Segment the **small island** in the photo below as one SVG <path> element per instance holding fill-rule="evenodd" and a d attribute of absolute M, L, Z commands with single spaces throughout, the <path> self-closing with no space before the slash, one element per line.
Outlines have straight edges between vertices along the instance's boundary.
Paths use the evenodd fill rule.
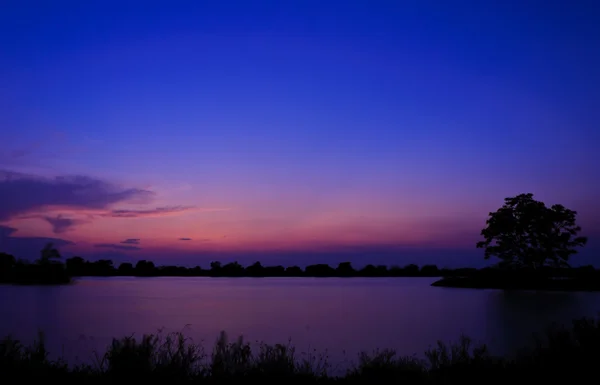
<path fill-rule="evenodd" d="M 577 253 L 577 247 L 583 247 L 587 242 L 587 238 L 578 235 L 582 228 L 576 224 L 576 212 L 558 204 L 548 207 L 542 202 L 533 199 L 532 193 L 506 198 L 503 206 L 496 211 L 490 213 L 485 227 L 481 232 L 484 240 L 477 243 L 475 247 L 484 249 L 486 259 L 496 257 L 501 260 L 496 266 L 459 276 L 445 277 L 433 283 L 432 286 L 443 287 L 516 290 L 594 291 L 600 291 L 600 280 L 594 269 L 571 269 L 568 262 L 570 257 Z"/>

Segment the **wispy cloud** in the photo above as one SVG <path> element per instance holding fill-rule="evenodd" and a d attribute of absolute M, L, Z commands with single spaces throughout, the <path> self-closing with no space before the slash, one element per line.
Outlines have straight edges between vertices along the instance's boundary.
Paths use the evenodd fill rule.
<path fill-rule="evenodd" d="M 208 238 L 197 239 L 187 238 L 183 237 L 185 238 L 178 238 L 179 241 L 190 241 L 194 240 L 196 242 L 208 242 L 212 240 Z"/>
<path fill-rule="evenodd" d="M 122 244 L 130 244 L 139 245 L 140 243 L 140 239 L 126 239 L 126 240 L 119 242 Z"/>
<path fill-rule="evenodd" d="M 55 234 L 63 233 L 73 229 L 74 226 L 85 223 L 87 222 L 83 220 L 64 217 L 60 214 L 55 217 L 45 216 L 39 216 L 43 219 L 49 223 L 52 227 Z"/>
<path fill-rule="evenodd" d="M 165 207 L 159 207 L 152 209 L 138 210 L 126 209 L 112 210 L 104 214 L 100 214 L 103 216 L 122 218 L 154 217 L 169 216 L 167 215 L 181 214 L 181 213 L 193 210 L 198 210 L 193 206 L 169 206 Z"/>
<path fill-rule="evenodd" d="M 7 220 L 19 215 L 33 212 L 54 206 L 82 209 L 107 209 L 114 204 L 124 202 L 149 203 L 155 196 L 154 192 L 147 190 L 135 188 L 123 188 L 104 181 L 85 176 L 60 176 L 52 178 L 45 178 L 32 175 L 0 170 L 0 220 Z M 48 222 L 54 225 L 59 222 L 58 230 L 64 230 L 67 223 L 62 217 L 62 221 L 51 220 Z"/>
<path fill-rule="evenodd" d="M 122 204 L 151 204 L 156 196 L 155 192 L 147 188 L 128 188 L 87 176 L 68 176 L 46 177 L 0 169 L 0 222 L 17 219 L 40 219 L 51 225 L 55 234 L 65 233 L 83 224 L 90 223 L 101 218 L 134 218 L 157 217 L 180 215 L 190 212 L 204 212 L 230 210 L 227 208 L 202 208 L 186 205 L 176 205 L 157 207 L 128 208 Z M 119 244 L 126 245 L 139 245 L 139 239 L 127 239 Z"/>
<path fill-rule="evenodd" d="M 13 217 L 19 219 L 40 219 L 50 224 L 52 228 L 53 233 L 58 234 L 64 233 L 68 231 L 72 230 L 78 225 L 79 225 L 91 222 L 91 218 L 82 219 L 78 218 L 67 217 L 62 214 L 58 214 L 55 216 L 51 215 L 39 214 L 32 214 L 30 215 L 21 215 Z"/>
<path fill-rule="evenodd" d="M 93 246 L 97 248 L 108 248 L 118 250 L 141 250 L 141 247 L 136 246 L 132 246 L 117 244 L 103 243 L 99 243 L 101 244 L 94 244 Z"/>

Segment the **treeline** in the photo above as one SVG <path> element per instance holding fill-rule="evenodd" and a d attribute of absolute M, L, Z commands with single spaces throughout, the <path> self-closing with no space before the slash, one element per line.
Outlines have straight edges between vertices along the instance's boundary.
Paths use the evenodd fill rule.
<path fill-rule="evenodd" d="M 80 257 L 74 257 L 66 260 L 67 271 L 74 276 L 184 276 L 231 277 L 437 277 L 454 272 L 458 273 L 464 270 L 465 274 L 469 269 L 461 269 L 457 270 L 441 269 L 434 265 L 425 265 L 421 267 L 413 264 L 402 267 L 379 265 L 368 265 L 360 269 L 355 269 L 350 262 L 339 263 L 336 268 L 326 264 L 315 264 L 304 267 L 292 266 L 285 267 L 281 265 L 263 266 L 259 261 L 245 267 L 237 262 L 223 264 L 218 261 L 211 262 L 209 269 L 198 266 L 190 268 L 179 266 L 156 266 L 152 261 L 140 260 L 135 265 L 131 263 L 121 263 L 117 268 L 111 260 L 86 261 Z"/>
<path fill-rule="evenodd" d="M 126 262 L 115 266 L 112 260 L 87 261 L 80 257 L 74 257 L 66 260 L 67 271 L 74 276 L 181 276 L 234 277 L 459 277 L 506 274 L 517 275 L 530 275 L 534 274 L 555 277 L 574 277 L 594 275 L 600 276 L 600 271 L 590 265 L 576 268 L 554 268 L 548 267 L 534 271 L 523 269 L 512 271 L 491 267 L 481 269 L 471 268 L 441 268 L 432 264 L 420 266 L 412 263 L 402 267 L 398 266 L 374 265 L 369 264 L 361 268 L 354 268 L 350 262 L 343 262 L 334 267 L 327 264 L 318 264 L 308 265 L 304 269 L 298 266 L 291 266 L 285 267 L 281 265 L 263 266 L 259 261 L 245 267 L 237 262 L 233 262 L 224 264 L 218 261 L 211 262 L 209 268 L 203 268 L 199 266 L 189 268 L 181 266 L 166 265 L 156 266 L 152 261 L 141 260 L 134 264 Z"/>
<path fill-rule="evenodd" d="M 468 268 L 448 269 L 429 264 L 421 266 L 410 264 L 403 267 L 397 266 L 374 265 L 370 264 L 358 269 L 353 267 L 350 262 L 343 262 L 334 267 L 327 264 L 315 264 L 304 267 L 275 265 L 271 266 L 263 266 L 259 261 L 247 266 L 234 262 L 224 264 L 218 261 L 211 262 L 209 268 L 163 265 L 157 266 L 153 261 L 141 260 L 134 264 L 127 262 L 116 265 L 112 260 L 104 259 L 89 262 L 81 257 L 67 258 L 64 263 L 56 259 L 52 260 L 41 259 L 33 263 L 17 260 L 10 254 L 0 253 L 0 282 L 9 282 L 14 279 L 15 275 L 27 280 L 30 275 L 38 275 L 38 271 L 54 271 L 55 275 L 62 271 L 71 277 L 100 276 L 125 276 L 154 277 L 161 276 L 184 277 L 475 277 L 482 277 L 503 275 L 562 277 L 600 277 L 600 271 L 591 266 L 572 268 L 546 268 L 534 270 L 521 269 L 517 270 L 509 270 L 492 267 L 482 269 Z"/>
<path fill-rule="evenodd" d="M 0 252 L 0 283 L 33 284 L 47 284 L 51 285 L 58 284 L 66 284 L 71 282 L 71 276 L 68 272 L 64 264 L 57 260 L 60 256 L 55 249 L 46 247 L 41 252 L 41 258 L 32 263 L 20 260 L 16 260 L 12 255 Z"/>

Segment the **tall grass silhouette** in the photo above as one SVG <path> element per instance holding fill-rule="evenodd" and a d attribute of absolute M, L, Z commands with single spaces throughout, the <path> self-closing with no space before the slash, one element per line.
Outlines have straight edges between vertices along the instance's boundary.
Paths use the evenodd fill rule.
<path fill-rule="evenodd" d="M 0 342 L 0 378 L 22 380 L 42 377 L 46 380 L 73 380 L 99 384 L 123 381 L 161 381 L 165 383 L 224 383 L 258 381 L 271 378 L 297 383 L 460 383 L 507 381 L 526 378 L 538 381 L 561 378 L 571 381 L 594 374 L 600 358 L 600 324 L 597 320 L 585 318 L 573 321 L 572 327 L 555 325 L 532 340 L 533 344 L 510 357 L 495 357 L 490 354 L 485 345 L 474 345 L 468 337 L 462 336 L 454 343 L 439 342 L 425 352 L 423 357 L 398 355 L 395 351 L 387 349 L 360 353 L 351 367 L 343 374 L 332 374 L 326 355 L 310 354 L 298 354 L 292 343 L 271 345 L 262 343 L 254 347 L 241 337 L 230 341 L 226 332 L 221 332 L 210 351 L 186 338 L 182 332 L 143 335 L 137 340 L 133 335 L 113 340 L 104 353 L 95 355 L 93 363 L 70 366 L 62 359 L 51 360 L 45 346 L 43 333 L 30 346 L 26 346 L 17 340 L 7 337 Z"/>

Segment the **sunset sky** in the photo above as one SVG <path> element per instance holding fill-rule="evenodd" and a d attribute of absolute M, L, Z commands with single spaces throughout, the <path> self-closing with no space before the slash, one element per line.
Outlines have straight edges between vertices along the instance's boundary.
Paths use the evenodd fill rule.
<path fill-rule="evenodd" d="M 548 204 L 561 203 L 579 212 L 579 221 L 590 241 L 580 260 L 589 263 L 600 251 L 600 6 L 593 1 L 400 1 L 125 1 L 8 1 L 3 2 L 0 20 L 0 250 L 35 259 L 40 246 L 52 237 L 64 254 L 124 261 L 150 258 L 159 264 L 207 265 L 209 260 L 293 264 L 353 262 L 357 265 L 427 263 L 449 266 L 481 265 L 482 252 L 473 248 L 489 212 L 499 207 L 505 197 L 530 192 Z"/>

